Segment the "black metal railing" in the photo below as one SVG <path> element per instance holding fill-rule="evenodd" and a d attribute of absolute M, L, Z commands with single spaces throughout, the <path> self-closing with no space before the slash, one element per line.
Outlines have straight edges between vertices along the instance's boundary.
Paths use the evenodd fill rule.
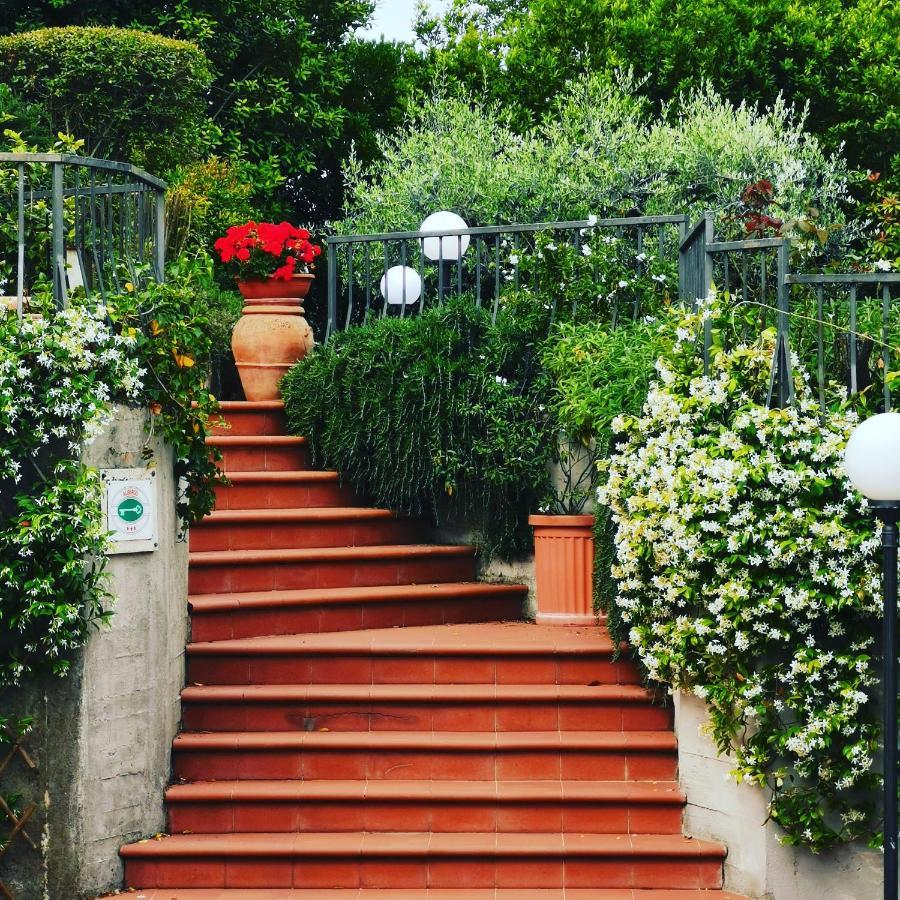
<path fill-rule="evenodd" d="M 373 316 L 385 316 L 393 305 L 397 316 L 416 314 L 431 304 L 440 304 L 450 294 L 471 293 L 477 305 L 489 304 L 495 320 L 502 290 L 506 286 L 526 286 L 540 291 L 538 268 L 524 266 L 522 261 L 538 253 L 537 236 L 552 236 L 579 249 L 596 231 L 605 231 L 628 243 L 633 250 L 636 270 L 642 267 L 641 257 L 651 251 L 674 261 L 689 219 L 684 215 L 579 220 L 479 227 L 450 230 L 394 232 L 356 235 L 337 235 L 326 237 L 328 276 L 326 342 L 334 332 L 368 320 Z M 399 266 L 410 271 L 396 279 L 396 296 L 388 297 L 383 290 L 392 268 Z M 557 295 L 553 293 L 549 320 L 556 316 Z"/>
<path fill-rule="evenodd" d="M 137 288 L 149 278 L 163 281 L 165 268 L 165 182 L 129 164 L 62 153 L 0 153 L 0 294 L 14 298 L 19 317 L 33 294 L 45 288 L 59 308 L 65 306 L 70 292 L 77 289 L 105 297 L 107 292 L 121 292 L 129 282 Z"/>

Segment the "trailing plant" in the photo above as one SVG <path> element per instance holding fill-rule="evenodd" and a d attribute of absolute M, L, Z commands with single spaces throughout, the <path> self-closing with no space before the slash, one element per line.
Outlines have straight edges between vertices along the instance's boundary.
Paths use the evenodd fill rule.
<path fill-rule="evenodd" d="M 289 222 L 271 223 L 249 221 L 243 224 L 230 227 L 225 235 L 216 240 L 214 246 L 229 272 L 239 279 L 263 279 L 268 278 L 288 280 L 295 274 L 312 272 L 316 258 L 321 254 L 321 247 L 309 241 L 310 234 L 307 229 L 294 227 Z"/>
<path fill-rule="evenodd" d="M 502 309 L 494 326 L 489 313 L 464 296 L 412 318 L 387 317 L 334 335 L 326 347 L 318 347 L 290 371 L 281 385 L 291 430 L 308 438 L 315 463 L 337 468 L 352 485 L 375 502 L 412 513 L 432 515 L 441 521 L 454 516 L 475 524 L 484 550 L 508 555 L 527 550 L 530 540 L 526 518 L 546 489 L 554 431 L 543 405 L 547 387 L 539 368 L 539 344 L 546 331 L 544 310 L 536 303 L 512 316 Z"/>
<path fill-rule="evenodd" d="M 872 795 L 881 778 L 873 769 L 879 733 L 874 691 L 878 682 L 876 638 L 881 612 L 876 549 L 879 543 L 873 520 L 843 473 L 841 452 L 857 417 L 843 407 L 823 414 L 808 390 L 802 365 L 796 371 L 797 404 L 791 409 L 765 407 L 775 335 L 768 330 L 752 343 L 722 348 L 723 322 L 709 309 L 674 322 L 672 350 L 657 362 L 657 376 L 640 414 L 618 418 L 612 425 L 620 437 L 599 499 L 610 507 L 615 528 L 617 593 L 608 606 L 614 637 L 628 640 L 649 677 L 701 696 L 709 707 L 712 735 L 721 752 L 735 751 L 735 776 L 770 788 L 770 815 L 784 828 L 784 841 L 818 850 L 832 843 L 873 836 L 879 826 Z M 696 338 L 705 316 L 713 317 L 713 347 L 707 375 L 696 349 Z"/>

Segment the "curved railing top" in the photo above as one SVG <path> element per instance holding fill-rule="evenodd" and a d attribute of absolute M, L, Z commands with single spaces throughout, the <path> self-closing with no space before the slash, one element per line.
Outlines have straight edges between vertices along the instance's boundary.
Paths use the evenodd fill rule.
<path fill-rule="evenodd" d="M 0 152 L 0 163 L 26 164 L 33 163 L 49 164 L 58 163 L 81 166 L 112 171 L 129 174 L 155 188 L 163 191 L 168 187 L 165 181 L 132 164 L 66 153 L 22 152 Z"/>

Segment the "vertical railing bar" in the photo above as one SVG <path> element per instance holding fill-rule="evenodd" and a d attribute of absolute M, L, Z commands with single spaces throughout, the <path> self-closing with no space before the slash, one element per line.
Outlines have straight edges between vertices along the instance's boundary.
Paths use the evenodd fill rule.
<path fill-rule="evenodd" d="M 18 320 L 22 321 L 24 310 L 25 264 L 25 216 L 24 212 L 25 202 L 25 165 L 21 162 L 18 166 L 18 185 L 17 198 L 18 202 L 17 215 L 17 283 L 16 308 Z"/>
<path fill-rule="evenodd" d="M 419 236 L 418 274 L 420 279 L 421 291 L 419 312 L 424 312 L 426 302 L 425 279 L 425 267 L 424 238 Z"/>
<path fill-rule="evenodd" d="M 476 248 L 475 286 L 476 306 L 480 309 L 482 301 L 482 286 L 481 282 L 482 276 L 482 262 L 483 242 L 480 236 L 476 236 Z"/>
<path fill-rule="evenodd" d="M 401 318 L 405 317 L 407 289 L 406 288 L 406 275 L 407 253 L 407 248 L 405 240 L 401 242 L 401 264 L 403 268 L 402 273 L 401 304 Z"/>
<path fill-rule="evenodd" d="M 512 238 L 513 246 L 513 253 L 515 258 L 514 271 L 514 286 L 517 291 L 520 286 L 519 257 L 519 237 L 518 232 L 513 232 Z"/>
<path fill-rule="evenodd" d="M 67 290 L 65 280 L 64 213 L 63 201 L 64 175 L 62 163 L 52 163 L 52 242 L 54 265 L 54 298 L 57 308 L 64 308 L 67 304 Z"/>
<path fill-rule="evenodd" d="M 857 354 L 858 350 L 857 339 L 857 287 L 855 284 L 851 286 L 849 296 L 850 312 L 850 357 L 849 361 L 850 369 L 850 392 L 851 396 L 856 394 L 858 390 Z"/>
<path fill-rule="evenodd" d="M 155 219 L 155 237 L 154 252 L 156 276 L 158 283 L 164 283 L 165 277 L 166 243 L 167 239 L 166 230 L 166 215 L 165 192 L 157 188 L 155 192 L 155 204 L 156 208 Z"/>
<path fill-rule="evenodd" d="M 761 316 L 760 325 L 761 332 L 766 329 L 767 313 L 766 303 L 767 301 L 767 259 L 765 251 L 760 251 L 760 312 Z"/>
<path fill-rule="evenodd" d="M 817 375 L 819 391 L 819 399 L 820 411 L 823 417 L 826 411 L 825 388 L 824 330 L 824 290 L 821 285 L 816 288 L 817 312 Z"/>
<path fill-rule="evenodd" d="M 501 270 L 500 251 L 500 236 L 499 233 L 495 235 L 495 276 L 494 293 L 492 317 L 492 323 L 495 325 L 498 313 L 500 290 L 500 274 Z"/>
<path fill-rule="evenodd" d="M 385 294 L 381 312 L 382 319 L 386 315 L 388 303 L 387 292 L 387 288 L 389 264 L 389 245 L 386 240 L 382 241 L 383 263 L 382 267 L 385 284 Z M 367 318 L 370 312 L 366 309 L 366 316 Z"/>
<path fill-rule="evenodd" d="M 89 194 L 90 200 L 91 254 L 93 258 L 98 287 L 104 302 L 106 298 L 106 289 L 103 268 L 103 256 L 102 249 L 98 250 L 97 236 L 98 228 L 97 200 L 96 189 L 96 177 L 93 167 L 90 171 L 90 181 Z M 157 230 L 159 227 L 159 221 L 157 221 Z"/>
<path fill-rule="evenodd" d="M 371 246 L 368 241 L 363 244 L 365 254 L 364 261 L 365 281 L 366 285 L 365 304 L 367 310 L 371 305 L 372 298 L 371 271 Z"/>
<path fill-rule="evenodd" d="M 439 251 L 438 260 L 438 306 L 442 307 L 443 303 L 444 289 L 444 273 L 443 244 L 444 238 L 440 236 L 437 238 Z"/>
<path fill-rule="evenodd" d="M 326 239 L 326 256 L 328 269 L 327 296 L 327 313 L 325 343 L 329 341 L 337 326 L 337 245 L 331 241 Z"/>
<path fill-rule="evenodd" d="M 713 284 L 713 257 L 707 248 L 714 240 L 714 223 L 711 213 L 707 212 L 704 217 L 705 222 L 704 229 L 704 237 L 702 262 L 703 268 L 703 277 L 702 292 L 704 301 L 708 298 Z M 712 338 L 712 322 L 708 315 L 704 317 L 703 328 L 703 341 L 704 375 L 708 375 L 709 371 L 710 353 Z"/>
<path fill-rule="evenodd" d="M 884 412 L 891 412 L 891 396 L 888 375 L 890 371 L 889 325 L 891 298 L 889 284 L 885 282 L 882 286 L 882 340 L 883 346 L 882 353 L 884 388 Z"/>
<path fill-rule="evenodd" d="M 463 280 L 462 275 L 463 265 L 462 236 L 457 234 L 457 296 L 462 295 L 462 288 Z"/>
<path fill-rule="evenodd" d="M 117 262 L 116 257 L 115 237 L 114 232 L 116 220 L 113 200 L 111 174 L 107 176 L 108 234 L 109 258 L 111 266 L 112 279 L 116 287 L 116 292 L 121 293 L 121 284 L 119 279 Z"/>

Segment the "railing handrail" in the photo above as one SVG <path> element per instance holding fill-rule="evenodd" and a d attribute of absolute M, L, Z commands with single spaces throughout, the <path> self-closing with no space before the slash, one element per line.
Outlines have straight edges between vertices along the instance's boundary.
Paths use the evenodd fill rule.
<path fill-rule="evenodd" d="M 533 223 L 516 223 L 500 225 L 469 227 L 461 229 L 438 229 L 422 231 L 406 231 L 345 235 L 330 235 L 325 238 L 327 244 L 372 243 L 386 241 L 423 239 L 431 237 L 478 236 L 492 236 L 516 233 L 526 233 L 547 230 L 572 230 L 602 227 L 637 227 L 670 224 L 680 224 L 688 219 L 686 215 L 662 215 L 656 216 L 617 217 L 613 218 L 557 221 Z"/>
<path fill-rule="evenodd" d="M 165 181 L 132 164 L 66 153 L 60 153 L 0 152 L 0 163 L 24 164 L 60 164 L 75 165 L 112 171 L 127 173 L 155 188 L 164 191 L 168 186 Z"/>

